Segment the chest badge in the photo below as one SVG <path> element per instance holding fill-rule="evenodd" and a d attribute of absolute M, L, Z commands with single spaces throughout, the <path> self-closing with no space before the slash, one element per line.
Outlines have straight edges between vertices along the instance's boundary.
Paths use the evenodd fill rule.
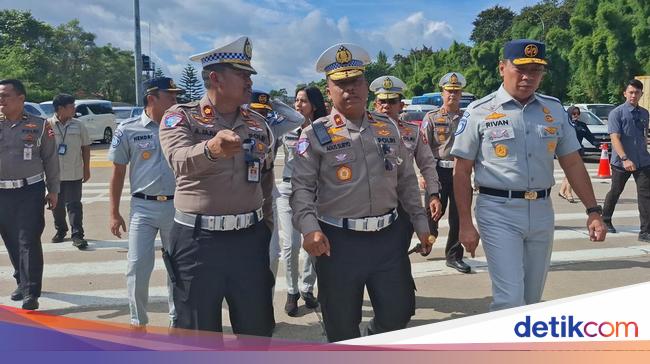
<path fill-rule="evenodd" d="M 346 166 L 342 166 L 337 169 L 336 174 L 338 180 L 341 181 L 347 181 L 351 180 L 352 176 L 352 171 L 350 167 Z"/>
<path fill-rule="evenodd" d="M 143 151 L 142 154 L 142 158 L 143 160 L 147 160 L 151 158 L 151 152 L 147 151 Z"/>
<path fill-rule="evenodd" d="M 508 148 L 506 145 L 502 144 L 497 144 L 495 147 L 495 155 L 500 158 L 503 158 L 507 156 L 508 154 Z"/>

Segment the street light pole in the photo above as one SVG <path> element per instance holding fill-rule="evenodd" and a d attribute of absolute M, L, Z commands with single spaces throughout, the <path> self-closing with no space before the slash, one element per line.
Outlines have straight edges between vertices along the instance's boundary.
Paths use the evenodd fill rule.
<path fill-rule="evenodd" d="M 140 13 L 139 0 L 134 0 L 134 16 L 135 28 L 134 26 L 135 40 L 134 58 L 135 66 L 135 86 L 136 106 L 142 106 L 142 92 L 141 88 L 142 82 L 142 65 L 141 44 Z"/>

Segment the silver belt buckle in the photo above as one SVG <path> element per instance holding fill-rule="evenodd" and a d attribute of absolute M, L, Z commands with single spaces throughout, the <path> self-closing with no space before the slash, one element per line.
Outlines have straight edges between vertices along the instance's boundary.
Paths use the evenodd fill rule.
<path fill-rule="evenodd" d="M 526 191 L 524 194 L 524 198 L 527 200 L 533 200 L 537 199 L 538 194 L 537 191 Z"/>
<path fill-rule="evenodd" d="M 222 229 L 227 231 L 234 230 L 236 226 L 237 220 L 236 216 L 232 215 L 227 215 L 222 217 L 223 221 L 222 225 Z"/>
<path fill-rule="evenodd" d="M 370 217 L 365 219 L 365 229 L 368 231 L 376 231 L 378 230 L 379 222 L 379 217 Z"/>
<path fill-rule="evenodd" d="M 210 230 L 215 230 L 216 228 L 216 221 L 215 216 L 207 216 L 207 228 Z"/>

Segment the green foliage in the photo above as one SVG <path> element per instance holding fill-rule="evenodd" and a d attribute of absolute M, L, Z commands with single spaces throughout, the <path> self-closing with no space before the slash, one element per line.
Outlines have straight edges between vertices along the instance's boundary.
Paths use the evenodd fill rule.
<path fill-rule="evenodd" d="M 201 80 L 199 79 L 197 71 L 192 64 L 188 63 L 183 70 L 180 81 L 180 87 L 185 90 L 185 94 L 178 96 L 181 102 L 185 103 L 198 100 L 202 97 L 203 91 L 203 85 Z"/>
<path fill-rule="evenodd" d="M 474 28 L 469 38 L 476 44 L 502 38 L 510 28 L 515 16 L 514 12 L 508 8 L 502 7 L 497 5 L 479 13 L 475 21 L 473 22 Z"/>

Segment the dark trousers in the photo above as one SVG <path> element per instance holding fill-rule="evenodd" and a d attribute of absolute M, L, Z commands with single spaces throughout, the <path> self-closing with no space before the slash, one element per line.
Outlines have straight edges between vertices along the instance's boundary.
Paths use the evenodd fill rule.
<path fill-rule="evenodd" d="M 404 241 L 407 237 L 406 232 L 405 216 L 400 215 L 396 221 L 388 227 L 376 232 L 358 232 L 320 223 L 321 229 L 330 241 L 330 257 L 324 255 L 316 258 L 315 267 L 319 284 L 318 296 L 328 340 L 332 342 L 360 337 L 359 325 L 361 321 L 364 292 L 364 287 L 367 289 L 374 312 L 373 333 L 379 333 L 402 329 L 407 325 L 414 311 L 415 303 L 415 286 L 411 273 L 411 268 Z"/>
<path fill-rule="evenodd" d="M 58 197 L 58 202 L 56 208 L 52 211 L 56 230 L 60 233 L 66 233 L 68 230 L 66 219 L 66 209 L 69 218 L 72 232 L 71 236 L 77 238 L 84 238 L 84 232 L 82 224 L 83 216 L 83 212 L 81 200 L 82 194 L 82 180 L 77 180 L 75 181 L 61 181 L 60 186 L 60 191 Z"/>
<path fill-rule="evenodd" d="M 630 176 L 634 176 L 637 189 L 638 208 L 640 215 L 640 233 L 650 233 L 650 166 L 643 167 L 643 169 L 631 172 L 615 167 L 612 168 L 612 180 L 611 187 L 605 198 L 603 210 L 603 219 L 607 222 L 611 222 L 614 211 L 619 198 L 624 189 L 626 183 Z"/>
<path fill-rule="evenodd" d="M 0 189 L 0 235 L 7 249 L 14 271 L 13 275 L 24 296 L 40 297 L 41 293 L 43 270 L 43 256 L 41 242 L 41 236 L 45 227 L 44 216 L 45 186 L 44 181 L 17 189 Z"/>
<path fill-rule="evenodd" d="M 440 183 L 441 183 L 440 198 L 442 206 L 442 214 L 448 211 L 449 232 L 445 249 L 445 256 L 448 261 L 462 260 L 464 253 L 464 249 L 459 240 L 459 218 L 454 196 L 453 179 L 453 168 L 444 168 L 437 166 L 437 171 Z M 427 213 L 431 235 L 438 237 L 438 221 L 434 221 L 430 216 L 429 203 L 428 195 L 426 199 Z"/>
<path fill-rule="evenodd" d="M 271 233 L 264 223 L 260 222 L 246 229 L 230 231 L 209 231 L 190 227 L 174 222 L 169 245 L 163 247 L 168 255 L 171 270 L 170 275 L 174 284 L 173 295 L 177 318 L 176 328 L 222 332 L 222 303 L 225 297 L 228 304 L 231 325 L 235 334 L 263 336 L 271 337 L 274 324 L 272 293 L 274 278 L 269 266 L 269 248 Z"/>

